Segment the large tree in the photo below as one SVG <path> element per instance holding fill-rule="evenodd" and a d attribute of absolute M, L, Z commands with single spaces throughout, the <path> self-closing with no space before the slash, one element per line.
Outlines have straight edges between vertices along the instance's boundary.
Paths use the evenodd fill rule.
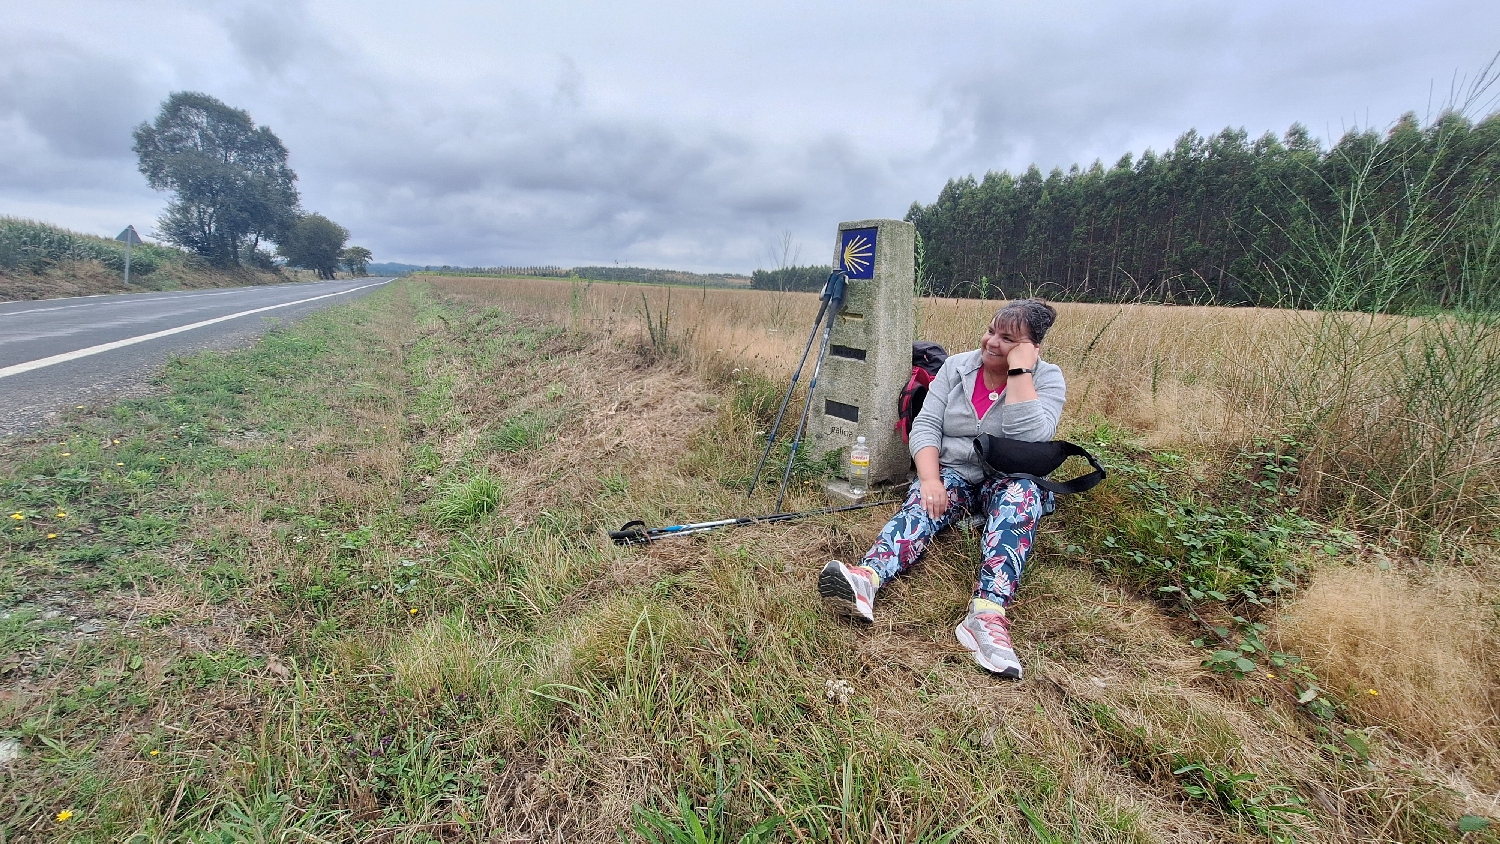
<path fill-rule="evenodd" d="M 368 276 L 367 267 L 373 256 L 372 252 L 367 248 L 359 246 L 351 246 L 346 248 L 341 252 L 340 261 L 354 276 L 359 277 Z"/>
<path fill-rule="evenodd" d="M 287 165 L 288 150 L 268 127 L 257 127 L 247 112 L 229 106 L 206 94 L 191 92 L 171 93 L 154 122 L 142 124 L 133 132 L 140 170 L 153 188 L 175 193 L 158 224 L 160 236 L 221 265 L 236 265 L 264 240 L 280 243 L 297 220 L 299 202 L 294 173 Z"/>
<path fill-rule="evenodd" d="M 299 218 L 287 236 L 278 243 L 278 251 L 292 265 L 317 271 L 320 278 L 332 279 L 341 262 L 344 246 L 349 236 L 348 230 L 322 215 L 314 213 Z"/>

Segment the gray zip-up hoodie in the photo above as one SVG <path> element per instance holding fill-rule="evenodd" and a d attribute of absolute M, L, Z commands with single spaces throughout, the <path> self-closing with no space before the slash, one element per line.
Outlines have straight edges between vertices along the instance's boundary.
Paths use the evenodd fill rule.
<path fill-rule="evenodd" d="M 1039 360 L 1032 378 L 1038 399 L 1010 404 L 996 402 L 981 421 L 976 415 L 971 398 L 982 365 L 981 351 L 977 349 L 948 357 L 931 384 L 920 413 L 913 422 L 908 442 L 913 458 L 922 447 L 938 447 L 940 465 L 958 470 L 970 483 L 982 483 L 984 476 L 983 466 L 973 446 L 973 439 L 981 433 L 1034 442 L 1050 440 L 1054 436 L 1066 397 L 1065 381 L 1059 366 Z"/>

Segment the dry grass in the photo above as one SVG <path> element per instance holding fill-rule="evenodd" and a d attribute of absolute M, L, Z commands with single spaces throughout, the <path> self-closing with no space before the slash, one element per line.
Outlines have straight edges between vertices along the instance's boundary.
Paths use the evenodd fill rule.
<path fill-rule="evenodd" d="M 1099 416 L 1139 430 L 1149 444 L 1213 444 L 1265 423 L 1263 408 L 1233 405 L 1231 385 L 1239 385 L 1245 372 L 1295 354 L 1290 337 L 1300 317 L 1282 310 L 1059 303 L 1059 320 L 1047 339 L 1043 356 L 1064 367 L 1071 382 L 1065 420 L 1080 423 Z M 672 329 L 697 367 L 707 372 L 749 366 L 780 382 L 789 377 L 804 348 L 819 303 L 816 294 L 767 294 L 759 291 L 693 290 L 613 284 L 524 279 L 435 278 L 442 290 L 477 302 L 504 303 L 505 307 L 616 336 L 645 337 L 643 292 L 655 317 L 670 312 Z M 975 347 L 998 304 L 991 301 L 960 299 L 923 299 L 918 316 L 918 334 L 955 352 Z"/>
<path fill-rule="evenodd" d="M 289 279 L 280 275 L 243 268 L 228 270 L 189 267 L 170 264 L 148 275 L 132 275 L 132 285 L 125 285 L 120 275 L 95 261 L 63 262 L 40 273 L 0 271 L 0 301 L 21 301 L 104 294 L 183 289 L 202 289 L 283 283 Z"/>
<path fill-rule="evenodd" d="M 98 781 L 78 779 L 61 760 L 0 782 L 0 806 L 22 805 L 15 792 L 59 794 L 57 806 L 28 797 L 25 835 L 65 839 L 54 812 L 76 804 L 85 823 L 157 841 L 216 831 L 243 839 L 616 842 L 628 838 L 635 806 L 671 807 L 680 789 L 702 808 L 722 793 L 735 831 L 771 814 L 789 818 L 779 840 L 857 842 L 963 841 L 1267 841 L 1252 812 L 1189 797 L 1177 768 L 1194 763 L 1217 775 L 1255 774 L 1238 794 L 1267 803 L 1294 797 L 1313 814 L 1276 819 L 1275 833 L 1309 841 L 1444 841 L 1459 805 L 1445 787 L 1488 788 L 1476 762 L 1494 738 L 1441 747 L 1481 713 L 1454 673 L 1428 687 L 1467 702 L 1468 715 L 1399 734 L 1368 764 L 1327 750 L 1329 740 L 1268 680 L 1235 681 L 1202 669 L 1197 629 L 1070 549 L 1080 511 L 1044 522 L 1015 619 L 1028 680 L 1009 683 L 979 673 L 951 636 L 974 572 L 975 537 L 956 530 L 880 595 L 877 624 L 862 628 L 826 617 L 811 586 L 822 561 L 861 555 L 886 516 L 878 511 L 727 531 L 635 549 L 610 546 L 602 534 L 633 517 L 658 525 L 764 509 L 734 483 L 755 463 L 758 426 L 741 373 L 785 382 L 817 306 L 813 296 L 673 289 L 640 286 L 463 278 L 390 286 L 315 358 L 316 374 L 290 373 L 281 400 L 237 424 L 276 433 L 220 437 L 233 458 L 204 472 L 175 581 L 132 599 L 136 614 L 171 620 L 116 655 L 58 670 L 51 695 L 88 687 L 140 650 L 153 708 L 131 714 L 59 715 L 42 694 L 0 711 L 0 730 L 97 730 L 112 738 L 83 752 Z M 1245 418 L 1227 389 L 1243 360 L 1220 349 L 1280 349 L 1285 316 L 1272 312 L 1067 306 L 1048 351 L 1070 374 L 1070 425 L 1103 413 L 1174 449 L 1217 443 Z M 1486 594 L 1434 576 L 1398 593 L 1467 670 L 1493 670 L 1482 650 L 1452 638 L 1483 626 Z M 483 475 L 500 479 L 504 506 L 458 528 L 433 522 L 431 501 L 447 484 Z M 971 345 L 994 303 L 924 302 L 923 332 L 956 349 Z M 1333 618 L 1340 589 L 1318 582 L 1288 614 L 1314 623 L 1279 630 L 1313 657 L 1319 640 L 1295 632 Z M 186 656 L 233 651 L 255 657 L 227 679 L 184 686 Z M 1317 665 L 1361 683 L 1371 660 L 1362 652 Z M 671 314 L 665 348 L 651 344 L 644 326 L 643 289 L 655 318 Z M 1378 725 L 1403 714 L 1371 710 L 1356 696 L 1351 716 Z M 236 586 L 209 596 L 209 573 L 228 569 Z M 78 783 L 106 783 L 125 803 L 119 809 Z M 815 489 L 794 489 L 792 508 L 819 505 Z"/>
<path fill-rule="evenodd" d="M 1288 435 L 1302 451 L 1302 501 L 1407 543 L 1441 546 L 1441 537 L 1478 524 L 1482 532 L 1500 527 L 1500 327 L 1491 320 L 1432 319 L 1243 308 L 1064 304 L 1044 347 L 1044 357 L 1064 367 L 1070 383 L 1063 430 L 1081 430 L 1102 421 L 1132 430 L 1145 446 L 1211 452 Z M 494 302 L 614 337 L 647 336 L 646 311 L 667 324 L 669 343 L 703 376 L 748 368 L 784 383 L 802 352 L 818 305 L 816 295 L 689 289 L 542 280 L 453 278 L 435 280 L 444 290 L 483 302 Z M 983 300 L 925 299 L 918 305 L 918 335 L 956 351 L 973 348 L 998 303 Z"/>
<path fill-rule="evenodd" d="M 1500 689 L 1493 680 L 1500 671 L 1500 630 L 1495 609 L 1500 599 L 1492 585 L 1454 568 L 1422 573 L 1420 583 L 1394 568 L 1381 569 L 1371 564 L 1323 569 L 1279 617 L 1275 632 L 1287 649 L 1302 654 L 1330 687 L 1340 691 L 1362 723 L 1377 725 L 1401 743 L 1426 754 L 1473 780 L 1463 793 L 1494 793 L 1500 786 Z M 1480 807 L 1494 813 L 1496 805 Z"/>
<path fill-rule="evenodd" d="M 1419 782 L 1396 776 L 1375 789 L 1388 797 L 1383 809 L 1351 800 L 1326 782 L 1339 776 L 1314 756 L 1290 707 L 1253 702 L 1256 694 L 1204 677 L 1200 652 L 1184 645 L 1162 647 L 1174 623 L 1126 593 L 1101 594 L 1101 585 L 1076 568 L 1042 569 L 1032 574 L 1016 631 L 1043 682 L 1038 686 L 977 688 L 948 632 L 972 577 L 970 549 L 957 537 L 933 550 L 919 571 L 882 593 L 882 621 L 867 634 L 844 642 L 855 661 L 833 673 L 871 697 L 868 711 L 909 741 L 926 734 L 935 716 L 949 730 L 961 724 L 1024 754 L 1097 802 L 1082 810 L 1097 831 L 1113 822 L 1169 840 L 1205 840 L 1223 830 L 1181 817 L 1179 804 L 1139 793 L 1140 780 L 1174 793 L 1173 765 L 1193 760 L 1225 770 L 1255 770 L 1266 785 L 1291 782 L 1338 818 L 1322 832 L 1348 841 L 1375 834 L 1420 835 L 1422 801 L 1436 798 Z M 1290 336 L 1306 316 L 1262 310 L 1061 305 L 1059 325 L 1048 339 L 1048 355 L 1070 374 L 1069 418 L 1077 425 L 1096 415 L 1136 430 L 1148 444 L 1176 448 L 1215 448 L 1242 438 L 1282 400 L 1247 401 L 1246 372 L 1294 353 Z M 784 379 L 794 365 L 817 301 L 812 295 L 775 297 L 746 292 L 710 291 L 706 294 L 672 291 L 671 323 L 691 371 L 714 377 L 744 366 Z M 744 616 L 729 626 L 749 634 L 786 616 L 782 602 L 804 603 L 807 567 L 829 556 L 856 556 L 878 530 L 882 517 L 869 514 L 828 535 L 813 527 L 795 532 L 743 531 L 728 545 L 761 549 L 753 590 L 716 567 L 711 590 Z M 477 304 L 497 302 L 551 319 L 588 325 L 623 349 L 647 343 L 640 287 L 461 280 L 439 280 L 439 286 Z M 712 467 L 661 455 L 625 470 L 649 501 L 691 500 L 662 512 L 663 521 L 697 518 L 737 504 L 685 480 L 680 471 L 713 475 Z M 627 587 L 669 573 L 699 573 L 718 565 L 724 542 L 697 549 L 686 543 L 645 549 L 616 568 L 612 583 Z M 943 300 L 923 302 L 922 334 L 955 349 L 967 348 L 989 318 L 994 303 Z M 723 464 L 753 459 L 752 419 L 736 419 L 726 406 L 705 435 Z M 1444 777 L 1463 779 L 1485 765 L 1451 754 L 1426 760 Z M 616 641 L 586 648 L 590 664 L 618 682 L 620 665 L 606 671 L 598 660 L 627 648 Z M 1079 731 L 1114 749 L 1114 758 L 1080 752 Z M 637 619 L 638 605 L 630 603 L 613 619 L 617 637 Z M 667 313 L 666 292 L 647 289 L 653 315 Z M 1380 833 L 1350 816 L 1378 811 L 1386 830 Z M 789 678 L 800 675 L 803 661 L 788 655 L 782 664 Z M 924 767 L 924 777 L 941 783 L 956 772 Z M 1066 827 L 1068 817 L 1053 803 L 1043 813 Z M 972 721 L 974 712 L 1007 713 L 998 722 Z M 1278 700 L 1282 692 L 1270 683 L 1258 694 Z M 816 695 L 817 678 L 807 678 L 805 694 Z M 917 826 L 878 835 L 912 836 Z M 935 690 L 939 677 L 952 684 L 941 696 Z M 702 629 L 693 635 L 702 643 L 716 638 Z M 1120 780 L 1119 759 L 1132 775 Z M 670 629 L 691 629 L 681 618 Z"/>

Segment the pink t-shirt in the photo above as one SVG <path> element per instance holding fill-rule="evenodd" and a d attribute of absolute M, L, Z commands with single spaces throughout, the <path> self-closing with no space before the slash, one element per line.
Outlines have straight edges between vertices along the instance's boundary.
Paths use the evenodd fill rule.
<path fill-rule="evenodd" d="M 992 391 L 984 386 L 983 372 L 976 373 L 976 381 L 974 391 L 971 398 L 972 403 L 978 418 L 983 419 L 988 410 L 1002 397 L 1005 389 L 1004 385 L 997 390 Z"/>

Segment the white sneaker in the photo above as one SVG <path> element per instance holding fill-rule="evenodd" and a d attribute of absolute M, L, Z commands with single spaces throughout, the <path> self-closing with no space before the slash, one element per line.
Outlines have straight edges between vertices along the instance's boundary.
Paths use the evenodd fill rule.
<path fill-rule="evenodd" d="M 818 590 L 826 607 L 839 614 L 873 623 L 873 602 L 878 586 L 878 576 L 869 568 L 862 566 L 847 566 L 834 559 L 824 566 L 818 580 Z"/>
<path fill-rule="evenodd" d="M 977 663 L 987 670 L 1003 677 L 1020 679 L 1022 675 L 1022 666 L 1013 648 L 1008 629 L 1008 621 L 1001 606 L 991 601 L 980 599 L 972 599 L 968 614 L 963 622 L 955 628 L 955 634 L 959 643 L 969 650 Z"/>

